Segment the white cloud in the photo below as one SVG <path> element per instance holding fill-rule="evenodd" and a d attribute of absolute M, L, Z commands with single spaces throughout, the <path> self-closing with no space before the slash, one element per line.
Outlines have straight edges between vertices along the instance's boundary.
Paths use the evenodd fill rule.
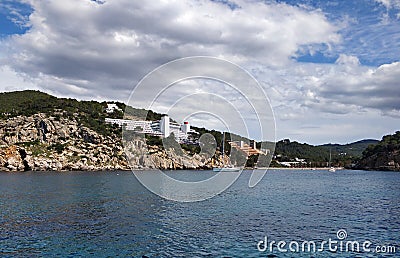
<path fill-rule="evenodd" d="M 363 113 L 350 113 L 344 116 L 338 116 L 334 114 L 313 112 L 311 109 L 303 115 L 306 117 L 296 118 L 296 117 L 283 123 L 277 123 L 277 139 L 287 138 L 301 142 L 305 142 L 313 144 L 334 143 L 348 143 L 363 139 L 381 139 L 382 135 L 393 133 L 398 129 L 399 119 L 391 117 L 383 117 L 379 111 L 373 110 Z"/>
<path fill-rule="evenodd" d="M 357 66 L 361 64 L 360 63 L 359 59 L 355 56 L 349 56 L 344 54 L 340 54 L 338 58 L 335 63 L 341 65 Z"/>
<path fill-rule="evenodd" d="M 400 19 L 400 0 L 374 0 L 377 2 L 381 4 L 386 7 L 386 12 L 382 17 L 382 21 L 385 25 L 386 24 L 390 23 L 390 19 L 389 12 L 391 10 L 396 10 L 397 12 L 398 13 L 394 16 L 398 19 Z"/>
<path fill-rule="evenodd" d="M 228 5 L 204 0 L 200 1 L 157 1 L 143 2 L 123 0 L 108 1 L 102 4 L 87 0 L 51 1 L 43 1 L 29 0 L 34 10 L 30 17 L 31 28 L 25 35 L 14 35 L 9 42 L 9 58 L 6 62 L 17 71 L 32 77 L 45 80 L 40 86 L 64 94 L 65 90 L 60 86 L 63 82 L 83 89 L 84 96 L 101 94 L 97 89 L 102 88 L 104 96 L 112 96 L 117 98 L 148 72 L 164 62 L 180 57 L 196 55 L 207 55 L 223 57 L 236 62 L 243 62 L 247 60 L 258 60 L 262 63 L 277 67 L 286 65 L 302 46 L 323 44 L 330 45 L 341 41 L 336 27 L 329 23 L 321 11 L 304 9 L 284 4 L 271 3 L 267 4 L 251 1 L 240 1 L 236 3 L 241 7 L 232 10 Z"/>
<path fill-rule="evenodd" d="M 357 57 L 341 55 L 335 64 L 292 63 L 284 68 L 273 69 L 260 65 L 253 65 L 251 71 L 261 83 L 269 95 L 277 121 L 277 139 L 285 138 L 284 137 L 312 143 L 321 143 L 329 141 L 338 141 L 344 143 L 363 138 L 380 138 L 382 134 L 386 134 L 398 130 L 400 107 L 400 63 L 396 62 L 376 67 L 370 67 L 359 64 Z"/>
<path fill-rule="evenodd" d="M 372 132 L 374 128 L 360 118 L 392 121 L 388 125 L 391 129 L 400 109 L 399 94 L 400 64 L 395 62 L 377 67 L 362 66 L 360 54 L 374 56 L 393 51 L 383 46 L 374 53 L 365 53 L 364 46 L 373 37 L 383 37 L 379 32 L 391 34 L 390 40 L 397 42 L 399 35 L 397 26 L 385 27 L 381 24 L 374 27 L 378 32 L 360 37 L 366 42 L 358 42 L 352 55 L 340 54 L 335 64 L 307 64 L 294 62 L 292 58 L 307 51 L 313 54 L 322 48 L 337 54 L 342 40 L 340 33 L 344 26 L 354 25 L 345 21 L 336 21 L 337 26 L 327 19 L 323 12 L 305 6 L 297 7 L 271 1 L 264 3 L 256 1 L 235 1 L 237 9 L 222 3 L 203 0 L 195 1 L 148 1 L 112 0 L 100 4 L 94 1 L 84 0 L 54 1 L 28 0 L 33 9 L 28 22 L 31 27 L 27 33 L 13 36 L 2 44 L 2 62 L 8 69 L 6 73 L 22 78 L 27 78 L 44 91 L 60 96 L 75 97 L 81 99 L 115 99 L 126 101 L 134 85 L 144 76 L 159 65 L 177 58 L 196 55 L 207 55 L 221 57 L 242 65 L 260 80 L 273 104 L 278 122 L 286 128 L 278 127 L 280 137 L 302 135 L 311 142 L 322 141 L 328 132 L 322 133 L 312 141 L 312 134 L 318 134 L 316 130 L 307 130 L 303 126 L 327 130 L 330 120 L 340 117 L 348 130 L 356 130 L 344 116 L 353 118 Z M 207 92 L 207 83 L 184 88 L 175 88 L 171 92 L 176 96 L 193 91 Z M 397 1 L 380 1 L 388 8 L 397 8 Z M 238 98 L 234 93 L 226 92 L 227 98 L 233 102 Z M 336 132 L 338 140 L 346 140 L 343 132 Z M 349 137 L 362 137 L 358 132 L 348 132 Z M 13 90 L 8 83 L 2 90 Z"/>
<path fill-rule="evenodd" d="M 363 112 L 367 109 L 375 109 L 387 115 L 400 111 L 400 83 L 400 63 L 398 62 L 383 65 L 376 68 L 359 65 L 357 57 L 340 56 L 335 64 L 294 64 L 286 70 L 279 71 L 289 80 L 264 82 L 267 84 L 276 84 L 272 87 L 283 93 L 274 96 L 276 100 L 300 106 L 307 107 L 316 111 L 338 114 L 347 114 L 355 112 Z"/>
<path fill-rule="evenodd" d="M 0 66 L 0 75 L 1 81 L 0 88 L 0 92 L 9 91 L 14 91 L 30 89 L 39 89 L 36 84 L 29 79 L 30 78 L 25 78 L 21 76 L 8 66 L 4 65 L 5 66 Z"/>
<path fill-rule="evenodd" d="M 395 8 L 399 8 L 400 10 L 400 0 L 374 0 L 377 2 L 384 5 L 387 9 Z"/>

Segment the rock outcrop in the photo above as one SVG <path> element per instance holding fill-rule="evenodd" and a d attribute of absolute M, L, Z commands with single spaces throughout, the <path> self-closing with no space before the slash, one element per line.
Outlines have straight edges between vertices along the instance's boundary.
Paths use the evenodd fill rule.
<path fill-rule="evenodd" d="M 359 161 L 356 168 L 366 170 L 377 170 L 396 171 L 400 171 L 400 150 L 395 150 L 397 151 L 376 153 L 370 156 L 366 157 L 365 157 Z"/>
<path fill-rule="evenodd" d="M 355 168 L 359 169 L 372 170 L 381 170 L 396 171 L 400 171 L 400 131 L 396 131 L 394 135 L 388 135 L 384 136 L 380 142 L 375 145 L 371 145 L 363 152 L 363 156 L 357 163 Z"/>
<path fill-rule="evenodd" d="M 113 135 L 104 136 L 82 125 L 77 120 L 64 118 L 61 110 L 56 116 L 49 116 L 45 114 L 37 114 L 28 117 L 24 116 L 13 117 L 6 120 L 0 120 L 0 171 L 52 171 L 75 170 L 117 170 L 140 169 L 201 169 L 210 168 L 214 165 L 219 165 L 223 163 L 220 159 L 215 160 L 204 154 L 189 155 L 186 151 L 178 155 L 172 148 L 167 151 L 156 146 L 147 146 L 143 140 L 138 139 L 123 143 L 121 136 Z"/>

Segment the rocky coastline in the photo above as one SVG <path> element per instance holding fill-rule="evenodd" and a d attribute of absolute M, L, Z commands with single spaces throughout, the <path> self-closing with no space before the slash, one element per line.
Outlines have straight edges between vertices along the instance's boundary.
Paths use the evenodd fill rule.
<path fill-rule="evenodd" d="M 364 158 L 358 162 L 357 166 L 353 167 L 356 169 L 369 170 L 394 171 L 400 172 L 400 151 L 396 150 L 388 152 L 376 153 L 370 156 Z"/>
<path fill-rule="evenodd" d="M 205 155 L 185 153 L 177 154 L 173 149 L 165 150 L 157 146 L 146 146 L 142 139 L 123 144 L 121 135 L 117 133 L 105 136 L 80 124 L 77 119 L 65 118 L 64 110 L 52 115 L 40 113 L 29 116 L 19 116 L 0 121 L 0 171 L 92 171 L 115 170 L 148 169 L 210 169 L 223 163 L 220 158 L 210 158 Z M 116 127 L 116 131 L 121 130 Z M 130 150 L 125 153 L 125 149 Z"/>

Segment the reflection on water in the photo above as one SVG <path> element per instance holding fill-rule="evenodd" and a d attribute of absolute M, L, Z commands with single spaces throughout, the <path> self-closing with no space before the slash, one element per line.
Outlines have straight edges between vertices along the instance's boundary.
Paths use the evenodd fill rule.
<path fill-rule="evenodd" d="M 0 256 L 92 256 L 105 257 L 109 256 L 188 257 L 214 256 L 247 257 L 266 257 L 269 253 L 259 253 L 255 245 L 266 236 L 272 240 L 325 240 L 336 237 L 337 229 L 346 229 L 350 240 L 369 240 L 376 243 L 400 244 L 400 173 L 351 171 L 340 171 L 333 173 L 318 171 L 270 171 L 256 188 L 248 188 L 249 172 L 244 172 L 236 183 L 226 191 L 216 197 L 206 201 L 193 203 L 182 203 L 165 200 L 151 193 L 137 182 L 131 172 L 100 172 L 32 173 L 0 173 Z M 172 177 L 194 181 L 211 176 L 212 171 L 172 171 Z M 317 257 L 332 257 L 355 256 L 350 254 L 323 252 Z M 273 253 L 278 257 L 301 257 L 305 254 Z M 362 253 L 363 258 L 369 254 Z"/>

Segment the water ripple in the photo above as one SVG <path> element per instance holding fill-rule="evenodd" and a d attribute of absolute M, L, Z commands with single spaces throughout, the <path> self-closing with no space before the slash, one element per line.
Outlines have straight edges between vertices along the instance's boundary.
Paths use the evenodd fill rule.
<path fill-rule="evenodd" d="M 119 176 L 112 172 L 104 173 L 83 172 L 63 173 L 32 173 L 16 174 L 0 173 L 0 221 L 1 225 L 0 240 L 0 256 L 27 257 L 48 256 L 149 257 L 301 257 L 305 254 L 287 253 L 259 253 L 255 245 L 267 235 L 270 240 L 298 241 L 310 240 L 321 241 L 336 237 L 338 229 L 346 229 L 349 240 L 366 240 L 399 245 L 400 233 L 400 173 L 344 171 L 333 173 L 302 171 L 270 171 L 259 185 L 251 189 L 247 185 L 250 173 L 245 172 L 233 186 L 217 197 L 199 203 L 180 203 L 164 200 L 150 193 L 137 182 L 131 173 L 119 172 Z M 190 171 L 178 171 L 175 176 L 184 178 L 199 177 L 198 172 Z M 340 257 L 344 254 L 325 251 L 315 257 Z M 347 255 L 350 256 L 373 257 L 367 253 Z"/>

